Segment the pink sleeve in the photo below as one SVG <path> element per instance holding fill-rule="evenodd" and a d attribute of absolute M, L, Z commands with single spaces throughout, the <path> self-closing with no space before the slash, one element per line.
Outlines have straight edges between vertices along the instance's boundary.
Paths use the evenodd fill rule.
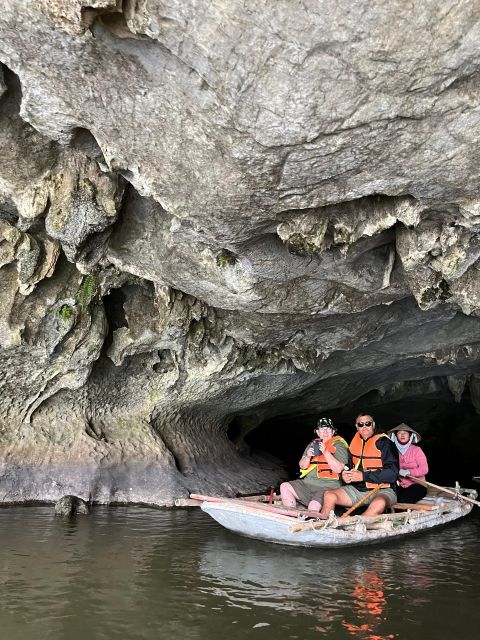
<path fill-rule="evenodd" d="M 428 465 L 426 457 L 423 451 L 420 447 L 415 447 L 415 458 L 416 466 L 414 470 L 415 471 L 412 475 L 417 477 L 424 476 L 428 473 Z"/>
<path fill-rule="evenodd" d="M 408 461 L 402 460 L 400 465 L 402 469 L 417 469 L 418 463 L 417 459 L 412 460 Z"/>

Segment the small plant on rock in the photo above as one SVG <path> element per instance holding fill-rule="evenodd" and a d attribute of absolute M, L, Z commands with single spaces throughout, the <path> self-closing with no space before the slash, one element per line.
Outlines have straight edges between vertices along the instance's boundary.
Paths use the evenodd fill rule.
<path fill-rule="evenodd" d="M 223 268 L 226 268 L 230 266 L 234 266 L 238 260 L 237 256 L 232 252 L 226 249 L 223 249 L 217 254 L 216 259 L 217 265 Z"/>
<path fill-rule="evenodd" d="M 64 322 L 68 322 L 70 319 L 73 313 L 73 311 L 72 307 L 67 304 L 63 304 L 59 311 L 60 316 Z"/>
<path fill-rule="evenodd" d="M 84 310 L 88 307 L 92 300 L 95 294 L 96 287 L 96 283 L 94 275 L 87 275 L 83 280 L 79 288 L 75 297 L 77 303 L 82 310 Z"/>

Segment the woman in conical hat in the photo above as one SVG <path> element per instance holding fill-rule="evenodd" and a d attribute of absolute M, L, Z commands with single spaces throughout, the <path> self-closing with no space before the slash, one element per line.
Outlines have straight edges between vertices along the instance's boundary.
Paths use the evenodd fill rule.
<path fill-rule="evenodd" d="M 422 499 L 427 494 L 427 488 L 409 479 L 405 476 L 409 476 L 424 480 L 428 470 L 428 465 L 426 457 L 422 450 L 417 444 L 421 439 L 420 434 L 415 430 L 405 423 L 401 423 L 387 433 L 398 449 L 400 465 L 400 477 L 398 481 L 397 496 L 399 503 L 415 503 Z"/>

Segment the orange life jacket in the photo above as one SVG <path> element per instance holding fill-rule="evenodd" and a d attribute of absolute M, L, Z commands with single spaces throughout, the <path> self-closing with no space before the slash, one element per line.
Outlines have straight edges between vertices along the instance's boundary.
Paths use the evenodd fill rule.
<path fill-rule="evenodd" d="M 377 434 L 364 441 L 358 432 L 352 440 L 349 449 L 352 459 L 354 468 L 366 471 L 381 469 L 383 468 L 383 463 L 381 453 L 376 444 L 379 439 L 387 436 L 384 434 Z M 377 483 L 365 482 L 367 488 L 386 488 L 392 486 L 388 483 Z"/>
<path fill-rule="evenodd" d="M 319 455 L 311 457 L 310 462 L 312 464 L 316 464 L 317 468 L 317 478 L 328 478 L 337 480 L 341 477 L 339 474 L 332 471 L 329 466 L 324 454 Z M 344 440 L 339 436 L 334 436 L 328 440 L 325 444 L 328 451 L 333 455 L 336 451 L 336 447 L 335 443 L 338 443 L 340 441 L 346 444 Z"/>

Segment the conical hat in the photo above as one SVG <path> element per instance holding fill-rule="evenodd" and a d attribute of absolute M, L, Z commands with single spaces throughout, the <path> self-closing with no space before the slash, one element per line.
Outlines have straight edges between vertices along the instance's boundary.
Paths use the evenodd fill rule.
<path fill-rule="evenodd" d="M 390 437 L 394 432 L 402 430 L 402 431 L 406 431 L 414 434 L 416 439 L 413 440 L 414 444 L 420 441 L 421 437 L 419 433 L 415 430 L 405 423 L 401 423 L 387 432 Z"/>

